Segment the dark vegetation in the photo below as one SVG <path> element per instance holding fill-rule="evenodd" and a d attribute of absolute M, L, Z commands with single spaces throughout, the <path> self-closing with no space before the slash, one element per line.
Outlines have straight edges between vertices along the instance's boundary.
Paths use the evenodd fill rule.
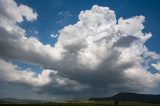
<path fill-rule="evenodd" d="M 134 101 L 138 102 L 153 103 L 160 103 L 160 95 L 154 95 L 148 94 L 144 94 L 130 93 L 120 93 L 118 94 L 110 97 L 96 98 L 91 98 L 88 100 L 99 101 L 105 101 L 109 100 L 118 101 Z"/>
<path fill-rule="evenodd" d="M 88 100 L 71 101 L 60 103 L 53 102 L 49 102 L 34 100 L 30 100 L 20 99 L 22 100 L 14 99 L 1 99 L 0 102 L 0 106 L 160 106 L 160 95 L 153 95 L 145 94 L 127 93 L 120 93 L 118 94 L 110 97 L 96 98 L 91 98 Z"/>
<path fill-rule="evenodd" d="M 102 102 L 88 103 L 79 103 L 81 102 L 77 103 L 48 103 L 34 104 L 0 104 L 0 106 L 115 106 L 117 105 L 114 105 L 113 101 L 104 101 Z M 139 102 L 131 102 L 127 101 L 125 102 L 119 102 L 119 104 L 117 106 L 160 106 L 160 104 L 145 103 Z"/>

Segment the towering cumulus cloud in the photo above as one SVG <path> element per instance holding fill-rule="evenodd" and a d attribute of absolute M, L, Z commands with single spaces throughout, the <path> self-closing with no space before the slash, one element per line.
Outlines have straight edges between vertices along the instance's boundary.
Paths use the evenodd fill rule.
<path fill-rule="evenodd" d="M 0 0 L 0 83 L 9 83 L 24 86 L 29 86 L 34 92 L 41 93 L 47 93 L 51 95 L 77 95 L 80 97 L 103 96 L 109 94 L 122 91 L 128 91 L 139 92 L 150 91 L 159 86 L 160 80 L 159 66 L 160 60 L 160 55 L 152 51 L 149 51 L 145 45 L 146 41 L 152 37 L 152 33 L 146 33 L 142 32 L 144 27 L 142 23 L 146 20 L 144 16 L 137 16 L 126 19 L 121 18 L 117 20 L 116 17 L 115 12 L 107 7 L 103 7 L 95 5 L 90 10 L 80 11 L 78 22 L 73 25 L 69 25 L 60 30 L 59 31 L 59 36 L 55 46 L 48 45 L 44 45 L 37 39 L 33 37 L 27 37 L 24 29 L 17 24 L 26 21 L 32 22 L 37 19 L 37 13 L 31 8 L 23 4 L 18 5 L 15 1 L 9 0 Z M 43 68 L 42 73 L 37 73 L 33 70 L 28 70 L 30 69 L 22 70 L 20 66 L 12 64 L 12 60 L 16 60 L 38 65 Z M 158 71 L 153 74 L 150 70 L 151 68 Z"/>

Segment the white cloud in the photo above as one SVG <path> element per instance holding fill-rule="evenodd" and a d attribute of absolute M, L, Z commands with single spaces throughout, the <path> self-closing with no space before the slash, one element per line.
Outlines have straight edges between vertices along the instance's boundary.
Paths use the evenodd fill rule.
<path fill-rule="evenodd" d="M 87 87 L 86 85 L 80 84 L 78 82 L 70 80 L 70 79 L 59 76 L 57 71 L 53 70 L 50 70 L 46 69 L 41 71 L 43 72 L 39 73 L 33 72 L 34 71 L 29 69 L 23 70 L 21 70 L 19 66 L 15 65 L 14 65 L 10 62 L 8 62 L 2 59 L 0 59 L 0 80 L 15 84 L 22 84 L 33 87 L 33 88 L 34 91 L 38 91 L 42 89 L 47 89 L 48 85 L 49 85 L 50 88 L 57 89 L 63 89 L 65 92 L 80 91 L 83 89 L 86 89 Z M 47 92 L 49 92 L 48 90 Z"/>
<path fill-rule="evenodd" d="M 56 71 L 50 70 L 43 70 L 41 74 L 37 74 L 36 76 L 36 72 L 35 74 L 32 70 L 20 70 L 18 66 L 17 65 L 13 65 L 13 64 L 2 59 L 0 59 L 0 79 L 3 80 L 11 82 L 22 83 L 31 85 L 30 84 L 33 86 L 41 86 L 46 84 L 50 82 L 51 80 L 49 76 L 51 72 L 56 73 Z"/>
<path fill-rule="evenodd" d="M 58 34 L 51 34 L 50 37 L 53 38 L 57 38 L 58 36 Z"/>
<path fill-rule="evenodd" d="M 152 64 L 152 65 L 156 70 L 160 71 L 160 63 L 156 63 L 158 64 Z"/>
<path fill-rule="evenodd" d="M 19 10 L 21 14 L 21 15 L 25 17 L 27 21 L 31 21 L 36 20 L 38 15 L 36 14 L 38 13 L 33 13 L 33 10 L 27 6 L 25 5 L 21 5 L 19 6 Z"/>
<path fill-rule="evenodd" d="M 29 7 L 25 5 L 17 5 L 17 3 L 15 1 L 11 0 L 1 0 L 0 2 L 1 6 L 0 4 L 0 11 L 1 9 L 0 13 L 1 17 L 0 16 L 1 24 L 3 20 L 3 25 L 5 24 L 10 25 L 8 24 L 12 24 L 12 25 L 17 22 L 21 22 L 24 21 L 24 17 L 25 17 L 27 21 L 31 21 L 36 20 L 38 15 L 37 14 L 37 13 L 33 11 L 34 10 Z"/>
<path fill-rule="evenodd" d="M 119 26 L 118 24 L 118 26 L 120 30 L 124 32 L 124 33 L 129 35 L 133 35 L 142 30 L 144 27 L 142 23 L 144 22 L 145 17 L 143 16 L 137 16 L 135 17 L 134 17 L 127 19 L 120 18 L 118 21 Z"/>
<path fill-rule="evenodd" d="M 5 81 L 9 81 L 13 83 L 22 83 L 27 84 L 31 86 L 42 86 L 37 88 L 38 92 L 48 92 L 51 94 L 66 94 L 64 93 L 72 94 L 77 93 L 81 96 L 100 96 L 104 95 L 104 92 L 109 93 L 116 91 L 141 91 L 145 89 L 150 89 L 154 88 L 159 84 L 160 80 L 159 81 L 160 74 L 158 73 L 154 74 L 150 72 L 147 67 L 150 60 L 159 60 L 159 54 L 149 51 L 145 45 L 145 42 L 153 35 L 150 33 L 147 34 L 142 32 L 143 29 L 144 16 L 136 16 L 128 19 L 124 19 L 120 18 L 117 23 L 115 12 L 107 7 L 103 7 L 95 5 L 89 10 L 81 11 L 79 17 L 79 21 L 73 25 L 69 25 L 65 27 L 59 31 L 59 37 L 57 42 L 54 47 L 50 45 L 43 45 L 39 40 L 32 37 L 27 38 L 25 35 L 25 31 L 15 23 L 24 21 L 24 17 L 28 21 L 32 21 L 37 19 L 37 14 L 33 12 L 33 10 L 27 6 L 21 5 L 18 7 L 14 1 L 1 1 L 0 4 L 6 5 L 0 7 L 4 11 L 0 11 L 0 36 L 0 40 L 1 62 L 0 69 L 0 78 Z M 42 67 L 43 69 L 42 73 L 35 77 L 35 72 L 26 70 L 17 70 L 15 66 L 8 61 L 14 59 L 28 62 L 32 64 L 36 64 Z M 10 5 L 12 9 L 14 9 L 13 13 L 5 7 Z M 56 36 L 51 35 L 52 38 Z M 5 65 L 9 67 L 6 69 Z M 22 11 L 25 12 L 22 15 Z M 8 24 L 4 24 L 5 21 Z"/>

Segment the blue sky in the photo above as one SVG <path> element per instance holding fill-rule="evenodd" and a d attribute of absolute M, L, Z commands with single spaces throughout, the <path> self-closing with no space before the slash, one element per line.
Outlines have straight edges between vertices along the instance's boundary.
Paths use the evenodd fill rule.
<path fill-rule="evenodd" d="M 160 17 L 159 10 L 160 12 L 159 0 L 79 0 L 4 0 L 0 0 L 0 63 L 0 90 L 0 97 L 32 98 L 33 99 L 46 99 L 55 98 L 58 100 L 63 100 L 70 99 L 112 95 L 119 92 L 129 92 L 150 93 L 159 94 L 160 92 L 158 89 L 160 85 L 160 29 Z M 24 96 L 27 92 L 28 96 Z M 15 89 L 11 89 L 12 86 Z"/>
<path fill-rule="evenodd" d="M 154 35 L 146 42 L 146 46 L 147 46 L 149 50 L 154 51 L 158 53 L 160 53 L 160 46 L 158 45 L 160 41 L 160 33 L 159 29 L 160 27 L 160 23 L 159 18 L 160 20 L 160 14 L 158 14 L 158 11 L 160 11 L 160 9 L 159 5 L 160 1 L 158 0 L 153 1 L 151 0 L 133 0 L 135 1 L 127 0 L 79 0 L 73 1 L 75 0 L 50 0 L 46 1 L 28 0 L 15 0 L 20 4 L 25 4 L 33 8 L 38 14 L 38 19 L 35 21 L 31 23 L 27 22 L 24 22 L 20 25 L 27 30 L 27 34 L 29 37 L 32 36 L 36 37 L 44 44 L 49 44 L 53 46 L 57 42 L 57 38 L 53 38 L 49 35 L 53 34 L 57 34 L 59 30 L 66 26 L 71 24 L 75 24 L 78 20 L 78 16 L 81 10 L 86 10 L 90 9 L 93 5 L 106 6 L 115 11 L 116 13 L 116 18 L 119 19 L 120 17 L 127 18 L 134 16 L 142 15 L 145 16 L 145 20 L 144 25 L 145 27 L 143 31 L 148 33 L 149 32 L 150 32 Z M 38 66 L 31 65 L 24 63 L 19 62 L 15 63 L 18 64 L 22 67 L 25 68 L 29 67 L 38 72 L 38 73 L 41 72 L 41 68 L 38 68 Z M 155 72 L 154 68 L 150 67 L 151 72 Z"/>
<path fill-rule="evenodd" d="M 160 48 L 158 44 L 160 40 L 160 33 L 159 29 L 160 27 L 160 23 L 159 18 L 160 20 L 160 14 L 157 13 L 160 11 L 160 9 L 159 5 L 160 1 L 158 0 L 153 0 L 155 1 L 149 0 L 133 0 L 135 1 L 129 0 L 75 0 L 77 1 L 71 0 L 49 0 L 45 1 L 29 0 L 15 0 L 19 3 L 25 4 L 31 7 L 38 13 L 38 20 L 32 23 L 23 23 L 22 26 L 28 30 L 29 35 L 33 35 L 35 30 L 39 31 L 38 35 L 34 35 L 39 38 L 39 40 L 45 44 L 50 44 L 54 45 L 55 41 L 57 40 L 52 38 L 51 39 L 50 34 L 55 34 L 61 29 L 65 26 L 67 25 L 76 23 L 78 19 L 78 14 L 79 14 L 81 10 L 85 10 L 89 9 L 94 5 L 106 6 L 115 11 L 118 20 L 121 17 L 128 18 L 134 16 L 143 15 L 145 16 L 145 20 L 144 25 L 145 26 L 144 31 L 147 32 L 152 32 L 153 36 L 152 38 L 147 41 L 146 45 L 149 49 L 158 53 L 160 53 Z M 58 14 L 61 12 L 65 13 L 62 15 Z M 58 22 L 62 20 L 61 24 Z M 70 16 L 67 12 L 69 12 Z"/>

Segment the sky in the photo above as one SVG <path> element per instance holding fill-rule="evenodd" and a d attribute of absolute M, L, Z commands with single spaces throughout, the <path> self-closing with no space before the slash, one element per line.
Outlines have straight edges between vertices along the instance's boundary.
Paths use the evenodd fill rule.
<path fill-rule="evenodd" d="M 160 82 L 160 48 L 159 44 L 160 38 L 160 27 L 159 0 L 133 0 L 135 1 L 127 0 L 49 0 L 45 1 L 31 0 L 0 0 L 0 98 L 38 99 L 45 100 L 64 101 L 74 99 L 81 99 L 95 97 L 109 96 L 121 92 L 130 92 L 155 94 L 159 94 Z"/>

